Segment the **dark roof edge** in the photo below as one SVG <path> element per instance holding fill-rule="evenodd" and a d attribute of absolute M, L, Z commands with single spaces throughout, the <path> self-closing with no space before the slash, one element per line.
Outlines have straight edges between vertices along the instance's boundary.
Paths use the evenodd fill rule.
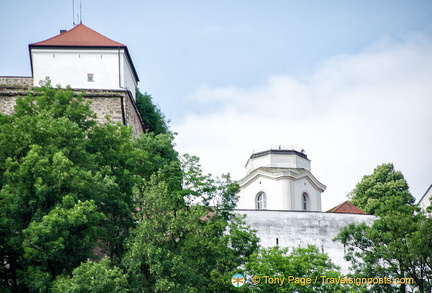
<path fill-rule="evenodd" d="M 432 184 L 431 184 L 424 194 L 420 199 L 417 204 L 418 205 L 425 197 L 431 189 L 432 188 Z"/>
<path fill-rule="evenodd" d="M 277 149 L 269 149 L 267 150 L 255 153 L 252 154 L 250 158 L 251 159 L 263 156 L 270 154 L 278 154 L 297 155 L 305 159 L 308 159 L 306 154 L 299 152 L 295 150 Z"/>
<path fill-rule="evenodd" d="M 93 45 L 51 45 L 45 45 L 29 44 L 29 47 L 42 48 L 52 49 L 53 48 L 81 48 L 85 49 L 94 48 L 123 48 L 128 47 L 124 45 L 120 46 L 107 46 L 97 45 L 99 46 Z"/>
<path fill-rule="evenodd" d="M 126 54 L 128 61 L 131 65 L 133 72 L 137 82 L 139 82 L 139 78 L 131 57 L 128 49 L 126 45 L 124 48 L 125 48 Z"/>

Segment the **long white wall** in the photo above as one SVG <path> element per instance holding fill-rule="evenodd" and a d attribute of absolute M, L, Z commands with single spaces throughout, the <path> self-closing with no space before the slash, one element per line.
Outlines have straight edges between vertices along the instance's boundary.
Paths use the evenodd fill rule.
<path fill-rule="evenodd" d="M 246 222 L 251 228 L 257 230 L 257 235 L 260 239 L 260 245 L 265 248 L 276 246 L 277 241 L 280 247 L 287 247 L 291 249 L 298 247 L 305 247 L 309 244 L 317 246 L 321 252 L 327 253 L 334 263 L 341 267 L 342 273 L 347 274 L 350 263 L 344 260 L 344 256 L 345 252 L 342 243 L 332 241 L 343 227 L 351 223 L 359 224 L 363 222 L 371 226 L 376 217 L 369 215 L 348 214 L 336 213 L 314 212 L 290 211 L 275 211 L 253 210 L 236 210 L 237 213 L 247 215 Z"/>

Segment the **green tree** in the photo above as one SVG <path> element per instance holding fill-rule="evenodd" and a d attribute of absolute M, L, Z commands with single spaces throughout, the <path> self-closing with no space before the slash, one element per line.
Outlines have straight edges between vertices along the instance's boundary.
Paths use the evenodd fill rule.
<path fill-rule="evenodd" d="M 353 200 L 360 207 L 379 216 L 370 227 L 364 224 L 357 225 L 351 224 L 343 228 L 336 240 L 340 241 L 347 249 L 347 260 L 351 261 L 353 269 L 357 277 L 387 277 L 393 280 L 397 278 L 412 278 L 413 284 L 376 284 L 363 287 L 364 292 L 403 292 L 415 290 L 422 292 L 430 292 L 432 283 L 432 234 L 430 230 L 431 219 L 426 217 L 416 206 L 412 205 L 413 199 L 408 190 L 408 185 L 400 172 L 395 172 L 392 164 L 386 164 L 377 167 L 372 175 L 365 176 L 353 192 Z"/>
<path fill-rule="evenodd" d="M 234 291 L 229 279 L 257 248 L 258 239 L 240 217 L 233 212 L 239 187 L 227 175 L 217 178 L 202 174 L 197 158 L 186 156 L 184 160 L 179 159 L 173 143 L 173 134 L 168 131 L 151 131 L 133 138 L 131 128 L 109 121 L 103 124 L 96 123 L 88 102 L 82 96 L 69 89 L 51 88 L 49 82 L 23 98 L 18 99 L 14 115 L 0 115 L 0 259 L 0 292 L 104 292 L 129 290 L 135 292 L 203 292 Z"/>
<path fill-rule="evenodd" d="M 113 263 L 120 263 L 125 252 L 123 244 L 134 224 L 133 213 L 134 209 L 133 190 L 137 183 L 148 178 L 160 168 L 169 169 L 173 174 L 180 169 L 173 146 L 171 134 L 146 134 L 139 138 L 133 138 L 131 128 L 113 123 L 97 124 L 88 102 L 71 90 L 54 89 L 47 83 L 25 97 L 18 99 L 14 115 L 0 115 L 0 226 L 1 288 L 15 292 L 42 291 L 47 290 L 58 275 L 70 274 L 75 266 L 89 258 L 96 258 L 107 254 Z M 172 175 L 169 182 L 173 186 L 181 186 L 181 179 Z M 99 255 L 94 255 L 94 251 L 99 251 Z"/>
<path fill-rule="evenodd" d="M 22 231 L 24 238 L 22 245 L 24 252 L 24 259 L 29 265 L 26 272 L 23 275 L 23 281 L 27 284 L 29 288 L 36 290 L 45 290 L 49 288 L 50 283 L 48 281 L 42 288 L 39 278 L 43 275 L 45 280 L 53 280 L 62 273 L 71 272 L 82 260 L 92 256 L 92 249 L 96 246 L 98 236 L 99 224 L 103 218 L 103 214 L 97 211 L 96 205 L 91 201 L 82 202 L 78 200 L 76 203 L 72 196 L 65 196 L 62 203 L 53 209 L 39 221 L 33 221 L 27 228 Z"/>
<path fill-rule="evenodd" d="M 105 258 L 98 262 L 94 262 L 88 261 L 82 264 L 73 270 L 72 277 L 58 277 L 54 284 L 52 292 L 67 293 L 119 293 L 128 292 L 128 284 L 127 277 L 119 267 L 110 267 L 109 260 Z"/>
<path fill-rule="evenodd" d="M 255 276 L 260 277 L 260 282 L 254 285 L 250 285 L 256 292 L 341 292 L 353 292 L 355 288 L 345 284 L 332 284 L 333 280 L 342 278 L 338 267 L 334 265 L 326 254 L 320 253 L 315 246 L 310 245 L 305 248 L 296 248 L 288 254 L 288 249 L 276 247 L 262 249 L 257 253 L 252 255 L 246 265 L 247 275 L 251 278 Z M 272 278 L 277 277 L 283 279 L 283 283 L 276 283 L 268 277 Z"/>
<path fill-rule="evenodd" d="M 152 96 L 146 92 L 144 94 L 140 92 L 138 88 L 136 90 L 136 102 L 138 110 L 145 125 L 147 131 L 152 132 L 156 134 L 165 133 L 169 132 L 168 122 L 166 120 L 165 116 L 158 106 L 154 104 Z"/>
<path fill-rule="evenodd" d="M 371 227 L 351 224 L 343 229 L 336 239 L 347 247 L 347 260 L 351 261 L 354 272 L 357 277 L 371 278 L 378 277 L 386 277 L 397 281 L 396 278 L 412 278 L 407 283 L 375 284 L 364 288 L 364 292 L 404 292 L 418 290 L 418 292 L 430 292 L 432 285 L 432 234 L 430 230 L 432 220 L 421 213 L 410 216 L 402 213 L 395 213 L 390 215 L 383 216 L 375 221 Z"/>
<path fill-rule="evenodd" d="M 135 191 L 139 211 L 136 215 L 138 224 L 128 242 L 128 252 L 123 261 L 130 279 L 131 288 L 135 292 L 229 292 L 235 289 L 230 283 L 230 279 L 237 267 L 243 264 L 250 254 L 256 250 L 258 240 L 242 220 L 234 215 L 233 207 L 229 202 L 235 198 L 238 190 L 238 185 L 234 183 L 226 176 L 218 180 L 202 174 L 196 158 L 188 157 L 183 163 L 183 169 L 185 173 L 182 190 L 172 190 L 164 180 L 166 176 L 161 172 L 155 175 L 148 181 L 144 181 Z"/>
<path fill-rule="evenodd" d="M 17 101 L 14 114 L 10 116 L 2 116 L 0 120 L 0 205 L 1 222 L 0 231 L 3 240 L 0 249 L 2 265 L 0 271 L 4 287 L 12 287 L 14 292 L 33 290 L 42 290 L 48 286 L 47 280 L 51 280 L 62 270 L 55 261 L 60 251 L 70 251 L 71 247 L 63 247 L 67 242 L 76 244 L 82 240 L 82 245 L 77 245 L 83 250 L 76 257 L 87 256 L 91 250 L 88 244 L 96 242 L 95 226 L 100 224 L 99 213 L 92 214 L 95 210 L 91 198 L 91 189 L 84 186 L 100 185 L 88 170 L 91 156 L 86 150 L 86 136 L 95 125 L 92 112 L 81 96 L 74 97 L 73 92 L 53 89 L 48 85 L 36 90 L 35 97 L 31 94 Z M 80 228 L 69 222 L 72 216 L 83 217 Z M 62 238 L 74 230 L 78 233 L 67 239 Z M 69 262 L 77 263 L 73 254 Z M 61 233 L 56 236 L 54 231 Z"/>
<path fill-rule="evenodd" d="M 388 211 L 394 211 L 399 210 L 410 213 L 409 206 L 414 203 L 414 199 L 410 193 L 408 185 L 403 175 L 400 171 L 395 171 L 393 164 L 389 163 L 387 164 L 383 164 L 375 168 L 373 174 L 364 176 L 362 180 L 357 184 L 355 189 L 351 192 L 350 197 L 352 203 L 369 214 L 376 215 L 384 215 Z"/>

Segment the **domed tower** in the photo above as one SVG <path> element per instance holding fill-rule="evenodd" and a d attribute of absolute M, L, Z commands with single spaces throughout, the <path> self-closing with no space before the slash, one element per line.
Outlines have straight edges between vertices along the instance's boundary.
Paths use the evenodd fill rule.
<path fill-rule="evenodd" d="M 321 211 L 321 194 L 327 188 L 312 175 L 310 168 L 310 161 L 304 151 L 290 146 L 272 146 L 255 150 L 247 162 L 246 167 L 247 175 L 238 182 L 240 186 L 239 200 L 236 209 L 288 210 L 303 211 Z"/>

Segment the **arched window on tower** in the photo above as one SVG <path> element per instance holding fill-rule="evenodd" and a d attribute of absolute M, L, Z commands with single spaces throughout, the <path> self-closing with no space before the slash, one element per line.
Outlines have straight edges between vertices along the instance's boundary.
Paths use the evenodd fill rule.
<path fill-rule="evenodd" d="M 308 211 L 308 196 L 306 192 L 305 191 L 302 195 L 302 209 L 306 211 L 307 209 Z"/>
<path fill-rule="evenodd" d="M 267 206 L 266 201 L 266 194 L 264 192 L 260 192 L 256 197 L 256 209 L 260 210 L 261 209 L 266 209 Z"/>

